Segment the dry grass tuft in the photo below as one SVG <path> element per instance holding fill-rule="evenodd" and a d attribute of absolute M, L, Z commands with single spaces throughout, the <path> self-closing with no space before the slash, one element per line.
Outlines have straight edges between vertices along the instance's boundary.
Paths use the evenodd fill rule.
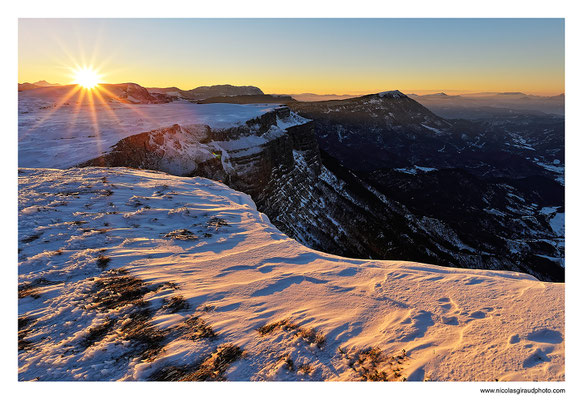
<path fill-rule="evenodd" d="M 225 226 L 229 226 L 228 222 L 225 219 L 217 217 L 213 217 L 207 221 L 207 227 L 211 228 L 215 228 L 215 230 L 217 230 L 221 227 Z"/>
<path fill-rule="evenodd" d="M 388 357 L 377 347 L 372 347 L 366 349 L 357 351 L 351 354 L 343 348 L 338 350 L 348 361 L 348 366 L 354 370 L 359 375 L 361 380 L 366 381 L 384 381 L 407 380 L 402 374 L 401 361 L 408 357 L 404 348 L 400 355 Z M 385 369 L 381 368 L 383 365 Z"/>
<path fill-rule="evenodd" d="M 230 343 L 227 343 L 220 346 L 199 364 L 191 367 L 180 367 L 172 366 L 163 368 L 150 376 L 148 380 L 155 381 L 225 381 L 224 374 L 231 364 L 241 358 L 243 352 L 239 347 Z"/>
<path fill-rule="evenodd" d="M 81 344 L 84 348 L 87 348 L 102 340 L 112 329 L 115 323 L 116 322 L 108 317 L 105 322 L 97 325 L 89 329 L 88 333 L 82 341 Z"/>
<path fill-rule="evenodd" d="M 28 349 L 32 346 L 32 342 L 26 340 L 26 336 L 30 333 L 30 327 L 36 322 L 30 317 L 24 316 L 18 318 L 18 351 L 24 351 Z"/>
<path fill-rule="evenodd" d="M 325 335 L 313 328 L 304 328 L 295 323 L 292 323 L 289 318 L 287 318 L 282 320 L 267 324 L 257 329 L 260 335 L 265 335 L 270 334 L 277 330 L 293 331 L 295 335 L 301 338 L 308 343 L 315 345 L 322 350 L 326 340 Z"/>
<path fill-rule="evenodd" d="M 128 321 L 121 326 L 121 340 L 129 340 L 136 349 L 130 353 L 134 354 L 138 354 L 143 360 L 150 361 L 162 350 L 165 337 L 164 332 L 150 324 L 151 314 L 149 310 L 143 308 L 131 313 L 128 317 Z"/>
<path fill-rule="evenodd" d="M 111 258 L 100 254 L 97 258 L 96 262 L 97 266 L 103 270 L 108 266 L 111 261 Z"/>
<path fill-rule="evenodd" d="M 172 239 L 188 241 L 191 240 L 198 240 L 198 237 L 192 232 L 186 229 L 179 229 L 170 232 L 163 236 L 166 238 L 172 238 Z"/>
<path fill-rule="evenodd" d="M 236 361 L 242 356 L 243 352 L 238 346 L 228 343 L 218 346 L 217 350 L 204 360 L 194 373 L 187 376 L 181 380 L 190 381 L 221 381 L 225 380 L 223 375 L 231 364 Z"/>
<path fill-rule="evenodd" d="M 273 332 L 278 329 L 285 330 L 294 330 L 298 328 L 298 325 L 291 323 L 289 319 L 282 319 L 284 320 L 277 321 L 263 326 L 257 329 L 260 335 L 264 335 L 269 334 Z"/>
<path fill-rule="evenodd" d="M 308 363 L 303 363 L 305 364 L 301 364 L 298 368 L 298 372 L 302 374 L 308 375 L 313 371 L 313 367 Z"/>
<path fill-rule="evenodd" d="M 171 313 L 176 313 L 176 312 L 189 309 L 189 303 L 185 300 L 183 296 L 177 295 L 163 300 L 163 304 L 162 309 L 170 312 Z"/>
<path fill-rule="evenodd" d="M 191 340 L 195 340 L 203 338 L 213 339 L 217 336 L 212 327 L 205 321 L 201 317 L 197 316 L 192 316 L 182 323 L 177 328 L 187 339 Z"/>
<path fill-rule="evenodd" d="M 143 306 L 143 297 L 148 291 L 144 283 L 140 280 L 127 274 L 126 270 L 120 269 L 113 269 L 105 272 L 100 278 L 95 279 L 95 284 L 96 290 L 93 297 L 93 303 L 92 308 L 97 308 L 107 310 L 122 308 L 126 306 L 138 305 Z"/>
<path fill-rule="evenodd" d="M 317 331 L 313 328 L 299 328 L 297 334 L 297 335 L 303 339 L 307 342 L 315 345 L 319 348 L 322 349 L 325 343 L 326 339 L 322 333 Z"/>
<path fill-rule="evenodd" d="M 41 234 L 40 233 L 36 233 L 22 239 L 21 240 L 22 243 L 29 243 L 36 240 L 40 238 Z"/>

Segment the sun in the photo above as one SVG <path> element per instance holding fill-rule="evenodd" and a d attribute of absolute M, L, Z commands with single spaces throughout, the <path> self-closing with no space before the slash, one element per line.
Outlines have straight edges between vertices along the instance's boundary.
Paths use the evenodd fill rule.
<path fill-rule="evenodd" d="M 90 67 L 83 67 L 75 70 L 73 72 L 74 83 L 79 85 L 86 89 L 92 89 L 96 87 L 100 82 L 101 75 L 97 71 Z"/>

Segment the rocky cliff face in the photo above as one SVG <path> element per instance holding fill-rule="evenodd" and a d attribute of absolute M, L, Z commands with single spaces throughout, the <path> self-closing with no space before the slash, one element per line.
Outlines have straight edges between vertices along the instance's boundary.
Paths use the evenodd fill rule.
<path fill-rule="evenodd" d="M 279 107 L 241 125 L 224 129 L 212 129 L 206 125 L 175 125 L 127 137 L 116 144 L 111 151 L 97 158 L 81 164 L 81 166 L 123 166 L 144 169 L 159 170 L 177 175 L 189 176 L 200 175 L 227 182 L 238 189 L 257 197 L 271 189 L 270 184 L 282 174 L 287 174 L 296 167 L 295 152 L 301 152 L 315 171 L 319 171 L 320 164 L 319 153 L 311 122 L 291 113 L 288 107 Z"/>
<path fill-rule="evenodd" d="M 237 190 L 250 194 L 258 207 L 280 230 L 311 248 L 348 257 L 411 260 L 455 267 L 512 270 L 526 272 L 545 280 L 564 280 L 564 271 L 557 261 L 562 256 L 554 243 L 558 235 L 552 231 L 549 222 L 559 210 L 547 207 L 545 214 L 530 204 L 535 198 L 523 198 L 524 193 L 507 182 L 494 182 L 484 186 L 482 181 L 462 171 L 422 169 L 416 170 L 354 171 L 318 147 L 317 133 L 323 121 L 302 118 L 287 107 L 279 107 L 241 125 L 225 129 L 212 129 L 203 125 L 182 126 L 178 125 L 139 134 L 122 140 L 107 154 L 83 164 L 83 166 L 122 166 L 159 170 L 179 175 L 200 176 L 222 181 Z M 420 118 L 428 126 L 419 128 L 418 134 L 435 134 L 428 128 L 447 129 L 446 121 L 430 115 L 410 118 Z M 452 203 L 445 192 L 442 200 L 431 195 L 437 191 L 450 191 L 457 200 Z M 455 182 L 466 188 L 467 196 L 456 197 Z M 388 100 L 406 104 L 410 102 L 397 93 Z M 543 206 L 549 195 L 541 192 L 536 201 Z M 426 204 L 434 205 L 434 212 L 428 211 Z M 462 212 L 445 213 L 443 208 Z M 353 158 L 360 154 L 353 151 Z"/>
<path fill-rule="evenodd" d="M 520 115 L 481 121 L 444 120 L 407 96 L 395 91 L 345 100 L 305 103 L 290 103 L 290 107 L 304 117 L 312 119 L 320 147 L 338 161 L 340 165 L 389 200 L 404 207 L 408 227 L 420 235 L 414 242 L 432 242 L 421 248 L 412 243 L 399 244 L 412 251 L 407 258 L 421 261 L 425 257 L 434 258 L 430 261 L 449 266 L 521 270 L 546 280 L 564 280 L 564 237 L 561 222 L 564 218 L 564 121 L 556 116 L 536 117 Z M 394 225 L 399 218 L 392 216 L 387 222 Z M 399 229 L 407 236 L 407 226 Z"/>
<path fill-rule="evenodd" d="M 554 157 L 545 160 L 552 163 L 555 157 L 562 160 L 561 150 L 564 146 L 564 131 L 559 120 L 542 121 L 538 118 L 520 116 L 513 120 L 506 121 L 499 118 L 489 121 L 472 122 L 461 120 L 445 120 L 412 99 L 396 91 L 343 100 L 316 102 L 301 102 L 289 103 L 290 108 L 301 115 L 314 121 L 316 134 L 320 147 L 349 168 L 358 171 L 370 171 L 388 168 L 407 168 L 416 165 L 437 168 L 461 168 L 479 176 L 506 177 L 526 177 L 536 175 L 553 175 L 520 151 L 535 144 L 535 135 L 557 138 L 553 143 Z"/>

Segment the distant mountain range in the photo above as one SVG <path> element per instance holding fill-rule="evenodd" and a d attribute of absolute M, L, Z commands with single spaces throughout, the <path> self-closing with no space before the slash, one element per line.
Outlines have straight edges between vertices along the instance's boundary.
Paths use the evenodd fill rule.
<path fill-rule="evenodd" d="M 27 82 L 18 84 L 18 90 L 20 91 L 34 89 L 42 87 L 58 86 L 62 86 L 59 84 L 54 84 L 50 83 L 45 80 L 43 80 L 32 83 Z"/>
<path fill-rule="evenodd" d="M 345 94 L 341 95 L 331 94 L 326 94 L 320 95 L 322 94 L 306 93 L 302 93 L 300 94 L 290 94 L 291 97 L 298 101 L 304 101 L 308 102 L 315 101 L 340 100 L 352 98 L 361 96 L 359 95 L 353 95 Z"/>
<path fill-rule="evenodd" d="M 480 93 L 457 95 L 448 95 L 444 93 L 439 93 L 423 95 L 409 94 L 408 96 L 422 104 L 444 118 L 459 118 L 472 119 L 489 118 L 495 116 L 506 116 L 517 113 L 526 113 L 531 115 L 550 114 L 564 115 L 565 103 L 565 98 L 564 94 L 553 96 L 544 96 L 530 95 L 519 92 L 513 92 L 489 93 Z"/>
<path fill-rule="evenodd" d="M 520 92 L 486 92 L 455 95 L 450 95 L 442 92 L 432 94 L 419 95 L 415 94 L 407 94 L 410 98 L 425 106 L 440 117 L 451 119 L 486 119 L 494 117 L 511 117 L 517 114 L 538 115 L 549 114 L 564 115 L 565 105 L 565 95 L 545 96 L 531 95 Z M 262 103 L 274 103 L 295 101 L 302 102 L 314 102 L 344 100 L 361 97 L 361 95 L 338 94 L 316 94 L 312 93 L 290 94 L 265 94 L 260 88 L 253 86 L 236 86 L 227 84 L 197 87 L 193 89 L 185 90 L 175 87 L 152 87 L 146 88 L 134 83 L 102 84 L 100 86 L 114 92 L 116 96 L 111 96 L 107 93 L 103 94 L 106 98 L 111 97 L 118 101 L 133 103 L 150 103 L 183 100 L 209 103 L 215 102 Z M 75 85 L 59 85 L 42 80 L 32 83 L 18 83 L 18 92 L 39 89 L 66 87 L 71 87 Z M 49 96 L 58 94 L 58 88 L 56 92 L 41 92 L 40 96 Z M 125 95 L 127 88 L 134 93 Z M 233 99 L 242 95 L 242 99 Z"/>
<path fill-rule="evenodd" d="M 130 103 L 160 103 L 178 100 L 198 101 L 213 98 L 240 96 L 265 96 L 262 90 L 253 86 L 216 85 L 212 86 L 202 86 L 189 90 L 182 90 L 176 87 L 158 88 L 145 88 L 135 83 L 123 83 L 119 84 L 100 84 L 99 96 L 107 101 L 114 101 Z M 36 97 L 57 99 L 67 97 L 70 92 L 74 92 L 77 86 L 73 84 L 67 85 L 51 84 L 44 80 L 33 83 L 18 83 L 19 92 L 34 91 L 28 95 Z M 71 97 L 69 101 L 72 103 L 82 100 L 81 91 Z"/>
<path fill-rule="evenodd" d="M 108 84 L 99 84 L 101 90 L 96 92 L 95 96 L 87 96 L 84 90 L 80 90 L 79 86 L 74 84 L 68 85 L 51 85 L 53 84 L 38 85 L 38 82 L 34 84 L 19 84 L 20 97 L 31 98 L 46 103 L 42 106 L 48 107 L 52 104 L 69 103 L 69 104 L 86 103 L 116 102 L 134 104 L 147 104 L 166 103 L 172 101 L 170 97 L 156 93 L 151 93 L 146 89 L 139 85 L 134 83 Z"/>
<path fill-rule="evenodd" d="M 212 97 L 232 96 L 251 95 L 262 95 L 264 94 L 262 90 L 254 86 L 235 86 L 227 84 L 222 85 L 202 86 L 189 90 L 182 90 L 176 87 L 160 88 L 147 88 L 150 93 L 158 93 L 173 97 L 174 98 L 192 100 L 201 100 Z"/>

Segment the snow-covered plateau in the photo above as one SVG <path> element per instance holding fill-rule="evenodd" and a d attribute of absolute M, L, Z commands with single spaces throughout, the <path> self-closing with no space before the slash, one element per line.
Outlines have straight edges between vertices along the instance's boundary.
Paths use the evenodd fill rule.
<path fill-rule="evenodd" d="M 278 231 L 256 208 L 250 197 L 212 180 L 122 168 L 46 169 L 19 169 L 19 380 L 299 380 L 564 381 L 564 284 L 539 281 L 529 275 L 513 272 L 458 269 L 401 261 L 358 260 L 329 255 L 306 248 Z M 35 159 L 22 140 L 19 155 Z M 59 135 L 45 130 L 51 139 Z"/>
<path fill-rule="evenodd" d="M 240 125 L 273 110 L 277 105 L 202 104 L 195 104 L 187 102 L 174 102 L 162 104 L 131 104 L 117 103 L 71 104 L 63 104 L 32 96 L 25 96 L 21 94 L 19 98 L 19 144 L 18 148 L 19 166 L 39 168 L 68 168 L 102 155 L 123 138 L 140 133 L 176 124 L 183 125 L 205 125 L 213 129 L 222 129 Z"/>

